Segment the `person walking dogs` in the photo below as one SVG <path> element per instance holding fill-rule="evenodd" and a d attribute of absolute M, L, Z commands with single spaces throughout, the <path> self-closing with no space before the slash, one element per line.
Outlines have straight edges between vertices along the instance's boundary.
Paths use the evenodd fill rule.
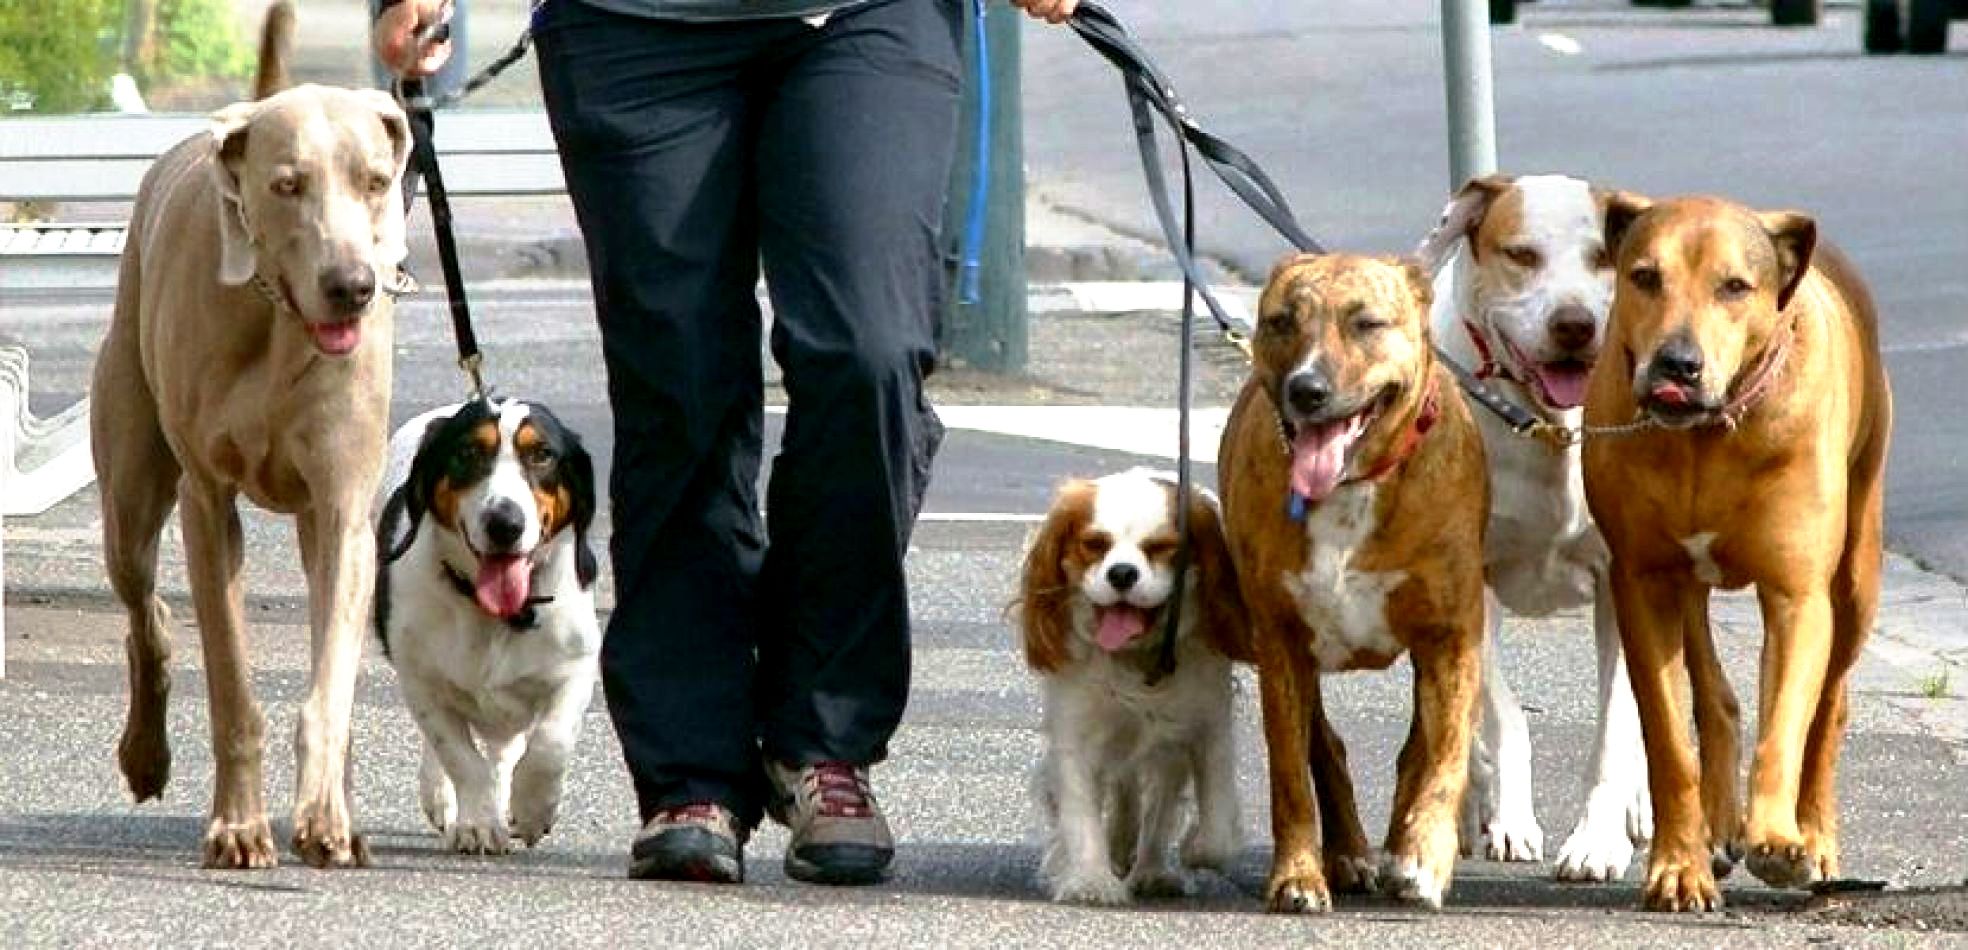
<path fill-rule="evenodd" d="M 588 255 L 614 422 L 611 555 L 617 598 L 601 654 L 603 687 L 644 822 L 631 847 L 631 878 L 742 882 L 744 841 L 765 812 L 791 827 L 785 873 L 805 882 L 858 885 L 882 880 L 894 854 L 891 833 L 868 780 L 904 712 L 910 669 L 909 616 L 903 558 L 943 429 L 923 394 L 946 280 L 939 253 L 943 198 L 955 145 L 964 0 L 546 0 L 533 19 L 545 104 Z M 449 56 L 444 45 L 419 47 L 416 33 L 442 16 L 445 0 L 385 0 L 372 31 L 376 54 L 400 75 L 429 75 Z M 756 488 L 762 441 L 761 313 L 753 292 L 762 268 L 772 305 L 770 349 L 783 374 L 789 409 L 760 519 Z M 1012 0 L 1036 18 L 1063 22 L 1075 0 Z"/>

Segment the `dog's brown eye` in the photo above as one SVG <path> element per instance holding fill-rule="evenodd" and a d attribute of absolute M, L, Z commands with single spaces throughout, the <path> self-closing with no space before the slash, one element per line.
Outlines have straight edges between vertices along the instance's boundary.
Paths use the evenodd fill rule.
<path fill-rule="evenodd" d="M 1152 560 L 1159 560 L 1173 554 L 1177 546 L 1177 542 L 1172 538 L 1160 538 L 1148 540 L 1142 543 L 1141 550 L 1146 557 Z"/>
<path fill-rule="evenodd" d="M 283 197 L 295 197 L 301 193 L 301 181 L 298 175 L 283 175 L 272 180 L 269 187 L 274 194 Z"/>
<path fill-rule="evenodd" d="M 1613 263 L 1608 249 L 1602 246 L 1593 251 L 1590 259 L 1592 266 L 1595 270 L 1611 269 Z"/>
<path fill-rule="evenodd" d="M 391 185 L 390 177 L 380 174 L 370 175 L 367 183 L 370 194 L 375 195 L 381 195 L 388 192 Z"/>
<path fill-rule="evenodd" d="M 1652 265 L 1641 265 L 1634 268 L 1629 272 L 1628 279 L 1637 288 L 1643 291 L 1651 293 L 1657 292 L 1661 289 L 1662 283 L 1660 271 Z"/>
<path fill-rule="evenodd" d="M 1355 332 L 1363 334 L 1378 332 L 1391 327 L 1392 322 L 1372 312 L 1362 312 L 1354 317 L 1350 323 Z"/>
<path fill-rule="evenodd" d="M 1738 300 L 1748 295 L 1754 288 L 1750 282 L 1740 277 L 1728 277 L 1723 280 L 1718 289 L 1718 296 L 1724 300 Z"/>
<path fill-rule="evenodd" d="M 528 450 L 524 455 L 523 460 L 527 465 L 535 467 L 544 467 L 549 466 L 554 462 L 555 458 L 553 450 L 545 446 L 537 446 Z"/>
<path fill-rule="evenodd" d="M 1521 246 L 1503 248 L 1503 255 L 1516 266 L 1526 269 L 1535 269 L 1542 265 L 1543 257 L 1535 248 Z"/>
<path fill-rule="evenodd" d="M 1294 316 L 1288 311 L 1283 311 L 1261 316 L 1260 329 L 1268 333 L 1279 334 L 1291 333 L 1295 326 Z"/>
<path fill-rule="evenodd" d="M 1105 555 L 1111 549 L 1111 540 L 1103 536 L 1097 535 L 1089 535 L 1081 538 L 1079 543 L 1083 551 L 1090 557 L 1097 557 Z"/>

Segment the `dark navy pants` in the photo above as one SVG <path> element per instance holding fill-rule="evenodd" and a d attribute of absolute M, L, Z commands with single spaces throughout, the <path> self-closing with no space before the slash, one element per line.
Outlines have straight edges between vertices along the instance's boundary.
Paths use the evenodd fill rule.
<path fill-rule="evenodd" d="M 536 32 L 545 100 L 589 257 L 615 425 L 611 494 L 616 603 L 601 655 L 604 689 L 645 820 L 660 807 L 717 800 L 750 824 L 760 817 L 760 754 L 791 763 L 880 761 L 905 707 L 911 659 L 903 557 L 943 429 L 923 396 L 945 278 L 939 251 L 943 201 L 955 139 L 961 17 L 960 0 L 891 0 L 850 8 L 817 27 L 797 19 L 694 23 L 621 16 L 568 0 L 552 0 Z M 772 306 L 770 349 L 783 374 L 789 408 L 760 523 L 757 493 L 762 423 L 761 313 L 753 292 L 762 266 Z"/>

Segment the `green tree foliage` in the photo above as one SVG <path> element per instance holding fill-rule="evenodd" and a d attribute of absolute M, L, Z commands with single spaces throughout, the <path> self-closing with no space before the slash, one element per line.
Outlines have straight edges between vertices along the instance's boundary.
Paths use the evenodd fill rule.
<path fill-rule="evenodd" d="M 109 77 L 120 70 L 132 73 L 146 91 L 179 82 L 245 76 L 253 66 L 252 48 L 240 38 L 232 0 L 12 0 L 0 4 L 0 112 L 27 109 L 45 114 L 99 109 L 107 105 Z"/>

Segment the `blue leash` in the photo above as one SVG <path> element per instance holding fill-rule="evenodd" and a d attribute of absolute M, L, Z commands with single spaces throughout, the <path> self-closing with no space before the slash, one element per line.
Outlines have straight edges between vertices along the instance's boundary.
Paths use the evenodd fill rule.
<path fill-rule="evenodd" d="M 974 305 L 979 302 L 980 292 L 981 251 L 985 233 L 989 191 L 992 88 L 990 77 L 988 40 L 986 33 L 986 0 L 973 0 L 976 72 L 978 96 L 974 153 L 975 174 L 961 243 L 958 299 L 962 305 Z"/>

